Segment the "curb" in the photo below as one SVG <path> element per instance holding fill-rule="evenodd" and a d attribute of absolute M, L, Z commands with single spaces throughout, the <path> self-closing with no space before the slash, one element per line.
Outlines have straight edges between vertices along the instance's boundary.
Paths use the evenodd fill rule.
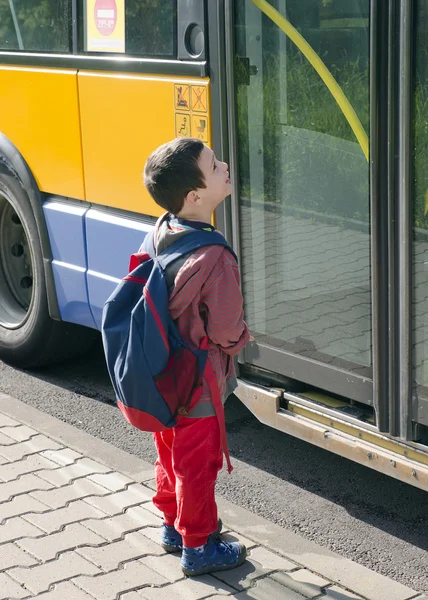
<path fill-rule="evenodd" d="M 422 594 L 337 554 L 278 526 L 218 496 L 217 502 L 223 521 L 228 528 L 328 579 L 369 600 L 428 600 Z M 119 472 L 140 483 L 154 479 L 154 467 L 146 461 L 115 447 L 10 396 L 0 393 L 0 412 L 85 455 L 98 461 L 113 470 Z"/>

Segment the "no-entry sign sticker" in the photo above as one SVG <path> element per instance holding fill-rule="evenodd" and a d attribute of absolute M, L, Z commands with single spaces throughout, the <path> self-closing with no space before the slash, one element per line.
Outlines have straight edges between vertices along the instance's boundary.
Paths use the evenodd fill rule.
<path fill-rule="evenodd" d="M 86 0 L 86 12 L 85 16 L 86 36 L 86 50 L 88 51 L 125 53 L 125 0 Z"/>

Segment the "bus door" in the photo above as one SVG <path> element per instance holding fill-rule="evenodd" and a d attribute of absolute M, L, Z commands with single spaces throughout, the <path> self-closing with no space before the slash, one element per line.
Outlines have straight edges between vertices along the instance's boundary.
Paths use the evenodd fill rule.
<path fill-rule="evenodd" d="M 246 318 L 257 343 L 248 346 L 242 358 L 242 372 L 275 373 L 285 377 L 298 390 L 317 388 L 368 406 L 373 405 L 370 197 L 368 151 L 369 140 L 370 0 L 272 0 L 268 2 L 237 0 L 233 4 L 233 36 L 235 63 L 236 146 L 234 150 L 239 175 L 235 187 L 235 230 L 239 244 Z"/>
<path fill-rule="evenodd" d="M 233 111 L 228 110 L 235 134 L 230 145 L 237 175 L 232 202 L 235 242 L 240 251 L 246 318 L 256 341 L 241 355 L 241 376 L 282 383 L 286 389 L 355 417 L 395 437 L 426 444 L 428 437 L 428 407 L 426 311 L 426 232 L 428 220 L 425 139 L 427 112 L 424 5 L 407 0 L 385 3 L 362 0 L 237 0 L 229 3 L 233 23 L 228 32 L 234 83 Z"/>

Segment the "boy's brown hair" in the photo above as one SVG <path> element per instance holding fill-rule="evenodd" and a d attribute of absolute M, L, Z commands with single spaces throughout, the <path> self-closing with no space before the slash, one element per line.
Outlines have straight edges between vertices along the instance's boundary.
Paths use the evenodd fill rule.
<path fill-rule="evenodd" d="M 200 140 L 192 138 L 178 138 L 159 147 L 149 156 L 144 169 L 144 184 L 155 202 L 169 212 L 175 215 L 182 210 L 185 198 L 190 191 L 206 187 L 203 174 L 198 163 L 204 145 Z"/>

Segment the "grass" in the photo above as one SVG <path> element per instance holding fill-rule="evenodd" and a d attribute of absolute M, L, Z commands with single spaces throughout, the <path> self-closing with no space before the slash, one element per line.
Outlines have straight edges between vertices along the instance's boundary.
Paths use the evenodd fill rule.
<path fill-rule="evenodd" d="M 369 168 L 352 130 L 334 99 L 311 65 L 291 44 L 287 44 L 285 56 L 280 56 L 278 50 L 270 52 L 263 49 L 263 72 L 255 77 L 262 77 L 262 85 L 251 78 L 251 86 L 239 85 L 237 90 L 238 144 L 242 195 L 251 198 L 251 191 L 250 152 L 260 151 L 253 146 L 253 125 L 249 123 L 248 103 L 260 108 L 263 127 L 263 175 L 263 195 L 253 200 L 299 207 L 326 214 L 369 222 Z M 428 229 L 428 219 L 425 215 L 425 197 L 428 186 L 428 171 L 426 164 L 428 153 L 428 81 L 418 78 L 415 85 L 413 114 L 414 132 L 414 172 L 413 207 L 415 227 Z M 369 67 L 364 57 L 355 57 L 349 61 L 345 55 L 339 64 L 329 64 L 330 70 L 350 101 L 367 134 L 369 130 Z M 342 145 L 343 153 L 332 138 L 351 143 Z M 286 123 L 281 123 L 280 114 L 285 104 Z M 286 97 L 281 98 L 280 88 L 286 88 Z"/>

